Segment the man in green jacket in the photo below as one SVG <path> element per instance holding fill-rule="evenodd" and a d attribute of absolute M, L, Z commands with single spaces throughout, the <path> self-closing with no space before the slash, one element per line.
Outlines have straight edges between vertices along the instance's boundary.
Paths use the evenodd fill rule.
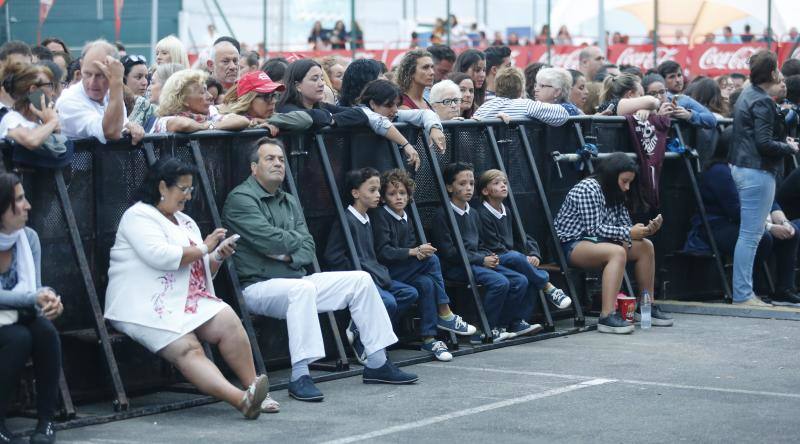
<path fill-rule="evenodd" d="M 315 386 L 309 374 L 308 364 L 325 356 L 324 346 L 317 313 L 350 308 L 352 321 L 347 329 L 347 337 L 359 361 L 366 366 L 363 375 L 363 383 L 411 384 L 417 381 L 417 376 L 400 370 L 388 360 L 384 349 L 397 341 L 392 325 L 378 292 L 369 274 L 362 271 L 328 272 L 306 275 L 305 267 L 311 264 L 315 253 L 314 241 L 308 230 L 300 205 L 296 198 L 280 189 L 285 176 L 285 158 L 282 142 L 265 137 L 258 140 L 250 157 L 251 175 L 231 192 L 226 201 L 223 212 L 224 224 L 231 232 L 241 235 L 233 261 L 244 288 L 243 293 L 249 312 L 287 320 L 292 370 L 289 395 L 301 401 L 322 401 L 323 395 Z"/>

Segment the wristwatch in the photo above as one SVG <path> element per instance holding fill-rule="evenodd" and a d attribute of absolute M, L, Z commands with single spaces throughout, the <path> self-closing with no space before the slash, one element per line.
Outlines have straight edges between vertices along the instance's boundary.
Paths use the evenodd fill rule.
<path fill-rule="evenodd" d="M 214 130 L 216 128 L 213 122 L 211 121 L 209 121 L 208 124 L 208 130 Z"/>

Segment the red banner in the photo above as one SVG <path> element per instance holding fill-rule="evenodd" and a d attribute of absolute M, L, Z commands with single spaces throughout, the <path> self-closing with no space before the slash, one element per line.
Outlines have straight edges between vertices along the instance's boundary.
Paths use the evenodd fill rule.
<path fill-rule="evenodd" d="M 654 64 L 653 45 L 617 45 L 611 45 L 608 49 L 608 55 L 607 59 L 611 63 L 619 65 L 632 65 L 639 68 L 644 72 L 655 67 L 659 64 L 665 61 L 674 61 L 685 67 L 688 58 L 689 50 L 687 45 L 659 46 L 657 49 L 657 63 Z"/>
<path fill-rule="evenodd" d="M 115 27 L 115 40 L 118 41 L 120 40 L 121 22 L 121 15 L 123 7 L 124 0 L 114 0 Z"/>
<path fill-rule="evenodd" d="M 39 22 L 37 30 L 37 45 L 41 40 L 41 33 L 43 25 L 55 0 L 40 0 L 39 15 Z"/>
<path fill-rule="evenodd" d="M 707 44 L 697 45 L 690 49 L 688 45 L 671 45 L 658 47 L 658 63 L 669 60 L 679 63 L 688 74 L 714 76 L 735 72 L 748 73 L 747 61 L 752 54 L 767 47 L 763 42 L 750 44 Z M 643 72 L 654 68 L 652 45 L 611 45 L 608 49 L 608 62 L 620 65 L 631 65 L 639 67 Z M 548 63 L 547 47 L 544 45 L 510 46 L 512 65 L 522 68 L 534 62 Z M 578 69 L 579 54 L 583 46 L 558 46 L 551 47 L 550 65 L 573 69 Z M 368 58 L 382 61 L 390 69 L 397 64 L 408 50 L 392 49 L 390 50 L 360 50 L 356 52 L 355 59 Z M 336 54 L 349 61 L 354 58 L 350 50 L 338 50 L 334 51 L 308 51 L 276 53 L 270 55 L 287 57 L 293 54 L 305 58 L 316 58 Z M 776 50 L 781 64 L 790 57 L 800 59 L 800 45 L 790 54 L 794 46 L 792 43 L 782 43 Z"/>
<path fill-rule="evenodd" d="M 707 44 L 697 45 L 691 50 L 690 55 L 691 63 L 683 66 L 689 66 L 690 73 L 711 76 L 716 76 L 736 72 L 746 74 L 749 72 L 748 61 L 751 56 L 760 50 L 764 50 L 766 46 L 762 43 L 758 44 Z"/>

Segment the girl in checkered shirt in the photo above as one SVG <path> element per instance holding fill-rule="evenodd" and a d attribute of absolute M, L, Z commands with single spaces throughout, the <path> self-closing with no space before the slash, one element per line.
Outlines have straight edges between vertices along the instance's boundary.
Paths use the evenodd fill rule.
<path fill-rule="evenodd" d="M 569 264 L 574 267 L 592 269 L 602 269 L 602 308 L 597 330 L 606 333 L 631 333 L 634 327 L 626 323 L 614 309 L 616 296 L 622 282 L 627 261 L 635 261 L 635 277 L 640 290 L 653 295 L 655 263 L 653 243 L 646 238 L 659 230 L 663 221 L 660 214 L 647 225 L 632 223 L 626 204 L 626 196 L 636 175 L 637 167 L 634 161 L 623 153 L 613 153 L 598 166 L 597 174 L 581 181 L 570 190 L 555 220 L 555 227 Z M 653 325 L 667 326 L 672 324 L 671 317 L 661 312 L 655 304 L 652 308 Z"/>

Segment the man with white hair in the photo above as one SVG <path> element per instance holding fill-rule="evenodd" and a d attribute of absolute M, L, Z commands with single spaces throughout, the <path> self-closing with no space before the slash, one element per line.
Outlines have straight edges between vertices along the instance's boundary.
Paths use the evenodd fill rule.
<path fill-rule="evenodd" d="M 219 38 L 212 47 L 207 64 L 208 69 L 212 77 L 222 84 L 225 93 L 238 80 L 240 68 L 239 63 L 240 54 L 239 50 L 233 42 L 231 38 Z M 220 91 L 220 96 L 224 93 Z"/>
<path fill-rule="evenodd" d="M 536 101 L 522 97 L 524 90 L 524 79 L 520 70 L 514 67 L 509 67 L 499 70 L 496 79 L 496 98 L 485 102 L 477 110 L 472 117 L 481 119 L 501 117 L 498 114 L 505 113 L 509 119 L 536 119 L 548 125 L 555 126 L 563 125 L 567 121 L 569 116 L 567 112 L 562 106 L 551 103 L 544 103 L 540 101 Z M 539 86 L 537 74 L 537 87 Z"/>
<path fill-rule="evenodd" d="M 62 134 L 70 138 L 86 138 L 93 137 L 105 144 L 110 140 L 118 140 L 126 133 L 130 134 L 134 145 L 138 143 L 144 135 L 144 130 L 140 125 L 128 121 L 123 99 L 123 85 L 124 67 L 118 59 L 118 50 L 106 40 L 99 39 L 86 44 L 82 50 L 81 80 L 63 91 L 55 106 L 59 116 Z"/>
<path fill-rule="evenodd" d="M 605 57 L 597 46 L 588 46 L 579 52 L 579 66 L 578 70 L 582 73 L 587 80 L 593 79 L 605 62 Z"/>
<path fill-rule="evenodd" d="M 441 121 L 452 120 L 460 117 L 460 107 L 462 95 L 459 86 L 450 80 L 443 80 L 434 84 L 430 91 L 430 103 Z"/>

